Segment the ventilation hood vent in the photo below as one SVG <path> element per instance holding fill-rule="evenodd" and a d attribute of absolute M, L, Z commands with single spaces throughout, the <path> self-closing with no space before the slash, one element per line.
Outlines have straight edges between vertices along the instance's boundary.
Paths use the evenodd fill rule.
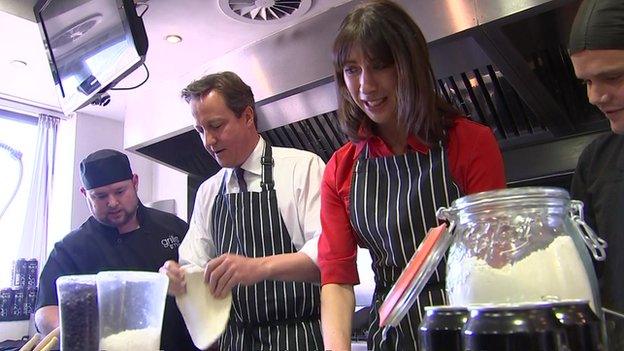
<path fill-rule="evenodd" d="M 219 0 L 219 5 L 224 14 L 236 20 L 248 23 L 274 23 L 288 21 L 303 15 L 309 10 L 312 0 Z"/>

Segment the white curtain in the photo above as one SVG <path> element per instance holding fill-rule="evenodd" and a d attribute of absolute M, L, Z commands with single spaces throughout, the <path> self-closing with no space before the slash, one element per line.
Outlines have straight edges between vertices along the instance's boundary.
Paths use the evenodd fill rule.
<path fill-rule="evenodd" d="M 18 257 L 31 258 L 36 258 L 40 263 L 40 267 L 45 261 L 47 252 L 48 220 L 50 197 L 52 193 L 52 188 L 54 172 L 54 166 L 59 118 L 42 114 L 39 117 L 38 127 L 37 146 L 33 170 L 33 174 L 28 201 L 28 206 L 18 253 Z"/>

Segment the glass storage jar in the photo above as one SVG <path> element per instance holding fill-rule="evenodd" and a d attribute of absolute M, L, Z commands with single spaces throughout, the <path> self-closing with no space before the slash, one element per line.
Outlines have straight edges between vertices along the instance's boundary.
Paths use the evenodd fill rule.
<path fill-rule="evenodd" d="M 484 192 L 463 197 L 453 202 L 450 208 L 438 209 L 438 217 L 449 222 L 449 231 L 453 237 L 447 259 L 446 287 L 451 305 L 466 306 L 477 304 L 500 304 L 581 299 L 588 300 L 595 313 L 602 317 L 597 282 L 589 252 L 597 260 L 604 260 L 606 243 L 595 234 L 583 221 L 582 202 L 571 201 L 568 192 L 562 189 L 546 187 L 525 187 Z"/>

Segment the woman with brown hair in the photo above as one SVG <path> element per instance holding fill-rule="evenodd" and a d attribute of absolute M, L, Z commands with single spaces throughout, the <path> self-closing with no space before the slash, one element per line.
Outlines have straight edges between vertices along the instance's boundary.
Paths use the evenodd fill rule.
<path fill-rule="evenodd" d="M 333 155 L 326 168 L 321 190 L 321 218 L 323 231 L 319 244 L 319 261 L 322 283 L 321 316 L 326 349 L 339 350 L 350 349 L 351 319 L 354 307 L 353 285 L 359 283 L 356 262 L 357 245 L 370 250 L 376 286 L 370 316 L 368 347 L 374 350 L 417 350 L 416 332 L 425 306 L 447 304 L 444 288 L 444 267 L 439 267 L 406 317 L 383 338 L 379 325 L 378 308 L 408 262 L 429 228 L 437 226 L 436 210 L 463 195 L 505 187 L 503 161 L 496 141 L 491 130 L 462 116 L 437 93 L 428 55 L 427 44 L 419 28 L 405 11 L 391 1 L 377 0 L 360 5 L 346 17 L 334 42 L 333 59 L 340 103 L 339 117 L 342 128 L 351 140 Z"/>

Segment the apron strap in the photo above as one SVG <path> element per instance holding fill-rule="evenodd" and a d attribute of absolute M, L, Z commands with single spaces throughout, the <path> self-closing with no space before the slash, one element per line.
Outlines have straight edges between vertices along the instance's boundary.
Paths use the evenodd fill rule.
<path fill-rule="evenodd" d="M 367 141 L 365 146 L 363 150 L 360 153 L 358 157 L 358 161 L 364 161 L 368 158 L 369 154 L 369 145 Z M 354 166 L 355 168 L 355 164 L 354 162 Z"/>
<path fill-rule="evenodd" d="M 272 157 L 272 148 L 268 140 L 265 140 L 265 147 L 261 158 L 262 174 L 261 187 L 263 191 L 268 191 L 273 190 L 274 186 L 273 172 L 274 161 Z"/>
<path fill-rule="evenodd" d="M 274 186 L 273 172 L 274 161 L 272 157 L 272 148 L 269 141 L 265 140 L 265 145 L 261 159 L 262 173 L 261 187 L 263 191 L 268 191 L 273 190 Z M 220 187 L 219 194 L 224 195 L 226 194 L 226 176 L 224 175 L 222 179 Z"/>

